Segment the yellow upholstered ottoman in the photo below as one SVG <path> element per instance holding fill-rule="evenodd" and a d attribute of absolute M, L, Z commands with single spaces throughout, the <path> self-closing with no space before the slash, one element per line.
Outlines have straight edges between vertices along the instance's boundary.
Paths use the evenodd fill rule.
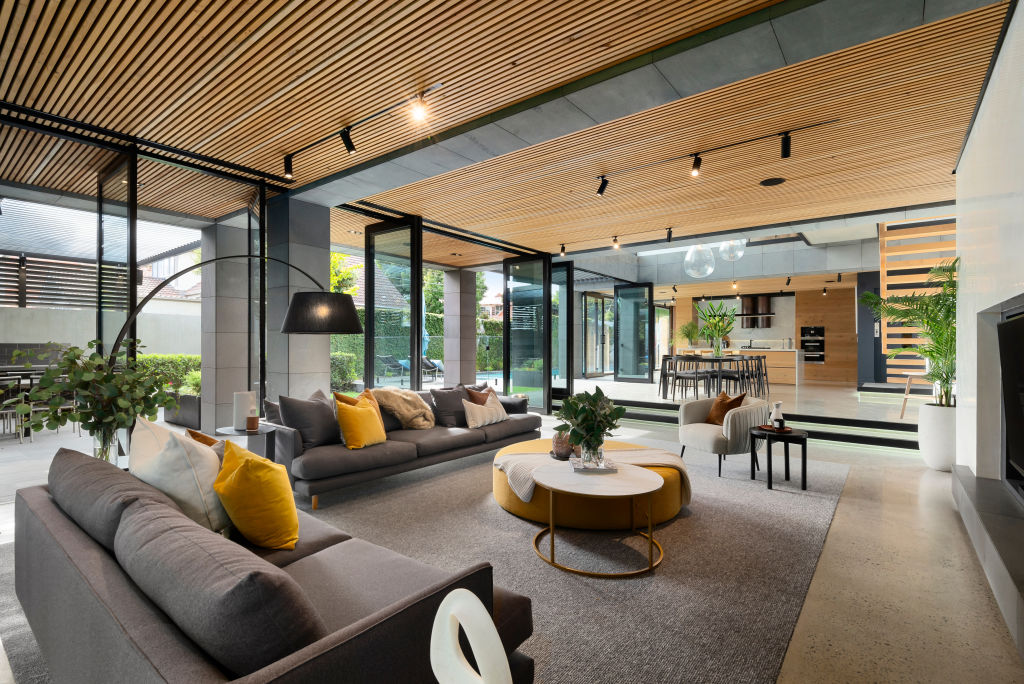
<path fill-rule="evenodd" d="M 562 493 L 558 496 L 555 517 L 556 526 L 583 529 L 630 529 L 630 497 L 597 499 Z M 501 507 L 517 516 L 540 523 L 549 523 L 549 491 L 540 485 L 536 486 L 531 501 L 525 503 L 510 488 L 506 474 L 497 468 L 493 468 L 493 496 Z M 653 494 L 653 523 L 658 524 L 674 518 L 683 506 L 690 502 L 691 493 L 689 480 L 674 468 L 653 466 L 648 468 L 662 476 L 665 481 L 664 486 Z M 551 449 L 551 439 L 539 439 L 517 443 L 503 448 L 497 452 L 496 457 L 512 453 L 531 453 L 546 452 Z M 646 524 L 647 502 L 645 497 L 636 497 L 634 514 L 637 526 Z M 644 446 L 609 440 L 605 442 L 605 452 L 613 461 L 615 449 L 644 449 Z"/>

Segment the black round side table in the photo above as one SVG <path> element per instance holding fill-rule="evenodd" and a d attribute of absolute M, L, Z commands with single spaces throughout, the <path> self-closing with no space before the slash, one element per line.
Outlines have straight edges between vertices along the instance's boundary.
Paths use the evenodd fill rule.
<path fill-rule="evenodd" d="M 750 431 L 751 443 L 751 479 L 755 479 L 756 444 L 755 438 L 766 440 L 767 468 L 767 485 L 768 489 L 773 489 L 772 456 L 772 443 L 781 442 L 784 446 L 785 480 L 790 480 L 789 445 L 792 443 L 801 445 L 801 490 L 807 490 L 807 444 L 808 432 L 796 429 L 780 432 L 770 428 L 752 427 Z"/>
<path fill-rule="evenodd" d="M 274 433 L 276 429 L 272 424 L 260 423 L 257 431 L 251 432 L 244 430 L 237 430 L 230 426 L 216 428 L 215 434 L 219 436 L 247 436 L 247 449 L 271 461 L 275 461 L 275 437 Z M 258 449 L 262 441 L 262 450 Z"/>

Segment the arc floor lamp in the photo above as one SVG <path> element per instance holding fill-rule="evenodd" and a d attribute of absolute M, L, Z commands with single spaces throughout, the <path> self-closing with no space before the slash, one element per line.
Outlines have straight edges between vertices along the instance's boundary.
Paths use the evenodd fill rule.
<path fill-rule="evenodd" d="M 198 268 L 229 259 L 250 259 L 277 262 L 297 271 L 307 277 L 320 291 L 293 293 L 281 329 L 283 334 L 362 334 L 363 330 L 351 295 L 327 291 L 321 283 L 304 270 L 281 259 L 261 255 L 239 254 L 218 257 L 200 262 L 173 274 L 161 282 L 132 309 L 111 347 L 109 357 L 112 366 L 121 345 L 131 326 L 145 305 L 170 282 Z"/>

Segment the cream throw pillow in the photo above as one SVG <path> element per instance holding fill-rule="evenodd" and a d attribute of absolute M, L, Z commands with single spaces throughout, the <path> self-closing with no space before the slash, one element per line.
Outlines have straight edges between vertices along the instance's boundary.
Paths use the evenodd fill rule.
<path fill-rule="evenodd" d="M 490 424 L 501 422 L 508 419 L 508 415 L 502 406 L 496 394 L 490 393 L 484 405 L 480 405 L 464 399 L 462 400 L 466 413 L 466 418 L 468 427 L 475 428 Z"/>
<path fill-rule="evenodd" d="M 189 438 L 175 433 L 140 417 L 132 434 L 129 451 L 129 473 L 160 490 L 177 503 L 187 516 L 201 525 L 219 533 L 232 524 L 213 487 L 221 466 L 220 460 L 212 448 Z"/>

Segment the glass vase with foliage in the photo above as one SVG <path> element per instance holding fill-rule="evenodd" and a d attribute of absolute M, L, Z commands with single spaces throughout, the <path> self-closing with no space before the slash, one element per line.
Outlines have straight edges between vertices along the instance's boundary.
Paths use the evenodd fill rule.
<path fill-rule="evenodd" d="M 116 358 L 106 358 L 95 350 L 98 341 L 88 342 L 88 349 L 72 346 L 59 351 L 58 360 L 44 371 L 30 391 L 7 401 L 32 430 L 39 431 L 45 428 L 53 430 L 70 422 L 77 423 L 94 437 L 94 456 L 109 461 L 113 457 L 117 430 L 131 428 L 138 416 L 155 419 L 159 408 L 176 408 L 177 402 L 167 391 L 168 381 L 162 374 L 154 374 L 127 362 L 126 352 L 119 353 Z M 15 351 L 14 358 L 27 358 L 30 353 Z M 40 355 L 41 360 L 50 357 L 48 351 Z M 51 343 L 51 349 L 59 347 Z"/>
<path fill-rule="evenodd" d="M 568 441 L 573 447 L 580 446 L 584 463 L 599 463 L 603 460 L 601 452 L 605 438 L 610 436 L 619 426 L 619 421 L 624 415 L 626 411 L 625 407 L 615 405 L 598 386 L 594 393 L 584 392 L 565 398 L 555 416 L 563 422 L 555 428 L 556 432 L 568 435 Z"/>
<path fill-rule="evenodd" d="M 700 327 L 696 321 L 690 320 L 680 326 L 677 331 L 677 335 L 681 338 L 685 338 L 691 347 L 695 346 L 697 340 L 700 334 Z"/>
<path fill-rule="evenodd" d="M 946 407 L 955 406 L 955 396 L 953 392 L 956 375 L 956 309 L 958 282 L 957 278 L 959 257 L 944 262 L 930 270 L 927 280 L 931 292 L 923 294 L 893 295 L 883 298 L 872 292 L 863 292 L 859 301 L 870 309 L 878 317 L 887 321 L 919 329 L 922 343 L 915 346 L 901 347 L 888 351 L 888 357 L 893 358 L 905 354 L 915 354 L 925 359 L 927 367 L 923 377 L 933 383 L 936 405 Z"/>
<path fill-rule="evenodd" d="M 733 329 L 736 316 L 735 310 L 726 306 L 725 302 L 716 302 L 712 301 L 697 305 L 698 316 L 704 325 L 700 328 L 699 335 L 708 340 L 712 345 L 714 356 L 722 357 L 722 341 Z"/>

